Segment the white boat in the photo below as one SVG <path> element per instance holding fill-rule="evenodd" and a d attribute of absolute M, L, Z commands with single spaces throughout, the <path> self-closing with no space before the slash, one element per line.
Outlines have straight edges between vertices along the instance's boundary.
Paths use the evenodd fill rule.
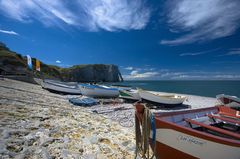
<path fill-rule="evenodd" d="M 186 97 L 184 96 L 179 96 L 181 95 L 162 93 L 162 94 L 155 92 L 143 90 L 139 89 L 139 94 L 141 98 L 148 101 L 157 103 L 161 104 L 176 105 L 182 104 L 185 101 Z"/>
<path fill-rule="evenodd" d="M 43 88 L 53 92 L 59 93 L 70 94 L 81 94 L 81 91 L 77 83 L 75 82 L 65 82 L 50 80 L 43 80 L 41 83 L 41 85 Z"/>
<path fill-rule="evenodd" d="M 233 96 L 222 94 L 216 96 L 217 100 L 221 102 L 221 104 L 222 104 L 229 107 L 240 107 L 240 98 L 236 97 L 237 96 Z"/>
<path fill-rule="evenodd" d="M 81 93 L 86 96 L 95 97 L 117 97 L 119 94 L 119 90 L 115 88 L 107 87 L 109 86 L 99 85 L 83 84 L 78 85 L 80 86 Z"/>
<path fill-rule="evenodd" d="M 134 89 L 129 89 L 131 90 L 119 90 L 119 97 L 124 99 L 139 100 L 142 98 L 140 96 L 138 90 Z"/>

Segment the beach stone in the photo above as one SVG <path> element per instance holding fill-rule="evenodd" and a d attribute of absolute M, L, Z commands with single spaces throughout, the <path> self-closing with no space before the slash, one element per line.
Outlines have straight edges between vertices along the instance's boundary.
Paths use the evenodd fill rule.
<path fill-rule="evenodd" d="M 68 151 L 65 149 L 63 149 L 61 153 L 61 157 L 63 158 L 67 158 L 68 156 Z"/>
<path fill-rule="evenodd" d="M 52 159 L 52 158 L 46 148 L 42 148 L 41 154 L 43 159 Z"/>
<path fill-rule="evenodd" d="M 9 140 L 11 141 L 7 141 L 6 145 L 6 149 L 11 152 L 16 153 L 18 153 L 22 151 L 23 149 L 23 145 L 24 141 L 18 140 Z"/>
<path fill-rule="evenodd" d="M 62 137 L 63 142 L 66 144 L 70 141 L 68 137 L 64 137 L 63 139 Z"/>
<path fill-rule="evenodd" d="M 9 135 L 12 137 L 19 138 L 21 138 L 29 134 L 29 131 L 25 130 L 20 130 L 22 129 L 18 130 L 13 130 L 9 131 Z"/>
<path fill-rule="evenodd" d="M 99 159 L 97 158 L 102 159 L 107 159 L 106 155 L 101 153 L 98 153 L 96 158 Z"/>
<path fill-rule="evenodd" d="M 6 146 L 5 142 L 1 140 L 0 143 L 0 154 L 4 154 L 3 153 L 7 152 L 6 147 Z"/>
<path fill-rule="evenodd" d="M 123 144 L 122 145 L 126 147 L 127 146 L 132 142 L 130 141 L 125 141 L 121 143 Z"/>
<path fill-rule="evenodd" d="M 82 158 L 83 159 L 97 159 L 97 158 L 95 154 L 85 154 L 87 155 L 83 155 Z"/>
<path fill-rule="evenodd" d="M 96 144 L 98 141 L 98 137 L 95 135 L 93 135 L 90 140 L 91 144 Z"/>
<path fill-rule="evenodd" d="M 13 158 L 18 159 L 25 159 L 26 157 L 26 155 L 22 153 L 17 155 Z"/>
<path fill-rule="evenodd" d="M 9 130 L 7 129 L 5 130 L 3 130 L 2 134 L 2 138 L 5 139 L 9 138 L 10 136 Z"/>
<path fill-rule="evenodd" d="M 40 146 L 47 147 L 47 146 L 55 141 L 53 138 L 45 138 L 47 139 L 42 139 L 42 143 L 41 141 Z"/>

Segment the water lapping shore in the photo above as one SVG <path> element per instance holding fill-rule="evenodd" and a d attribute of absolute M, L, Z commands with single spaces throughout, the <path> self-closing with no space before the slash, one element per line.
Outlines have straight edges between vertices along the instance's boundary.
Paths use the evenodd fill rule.
<path fill-rule="evenodd" d="M 82 96 L 76 96 L 62 95 L 51 93 L 41 88 L 41 86 L 13 80 L 8 79 L 0 80 L 0 102 L 1 106 L 0 117 L 0 135 L 0 156 L 4 158 L 11 158 L 9 157 L 20 158 L 134 158 L 135 145 L 134 122 L 134 110 L 132 104 L 117 102 L 104 103 L 102 100 L 99 105 L 88 107 L 83 107 L 75 106 L 68 102 L 68 98 Z M 187 95 L 187 99 L 180 108 L 174 108 L 168 111 L 174 110 L 195 109 L 203 107 L 209 107 L 216 104 L 216 99 L 214 98 Z"/>

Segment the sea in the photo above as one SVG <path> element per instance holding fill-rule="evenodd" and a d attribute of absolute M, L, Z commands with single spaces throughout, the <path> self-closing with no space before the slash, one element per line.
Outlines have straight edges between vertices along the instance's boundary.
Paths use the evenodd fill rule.
<path fill-rule="evenodd" d="M 127 81 L 115 83 L 116 84 L 123 85 L 127 85 L 153 91 L 166 92 L 174 93 L 187 94 L 203 96 L 210 97 L 216 97 L 216 95 L 221 94 L 233 95 L 234 96 L 240 97 L 240 81 L 232 81 L 228 80 L 226 81 L 222 80 L 218 80 L 214 81 L 213 80 L 205 81 L 198 81 L 194 80 L 194 81 L 189 80 L 183 81 L 175 81 L 169 80 L 171 81 Z"/>

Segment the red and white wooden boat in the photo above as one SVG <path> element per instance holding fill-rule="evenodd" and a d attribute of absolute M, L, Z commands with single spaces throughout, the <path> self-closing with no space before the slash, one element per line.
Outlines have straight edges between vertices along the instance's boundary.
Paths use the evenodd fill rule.
<path fill-rule="evenodd" d="M 146 133 L 144 128 L 148 128 L 144 124 L 146 120 L 146 111 L 151 112 L 152 121 L 155 123 L 152 127 L 149 136 L 150 144 L 153 151 L 157 159 L 194 159 L 198 158 L 205 159 L 240 159 L 240 121 L 220 115 L 221 108 L 217 107 L 213 107 L 180 111 L 170 112 L 153 112 L 148 108 L 146 104 L 140 103 L 136 103 L 134 104 L 136 111 L 135 117 L 136 133 L 136 143 L 137 148 L 142 147 L 147 144 L 142 142 L 144 141 L 142 137 Z"/>

